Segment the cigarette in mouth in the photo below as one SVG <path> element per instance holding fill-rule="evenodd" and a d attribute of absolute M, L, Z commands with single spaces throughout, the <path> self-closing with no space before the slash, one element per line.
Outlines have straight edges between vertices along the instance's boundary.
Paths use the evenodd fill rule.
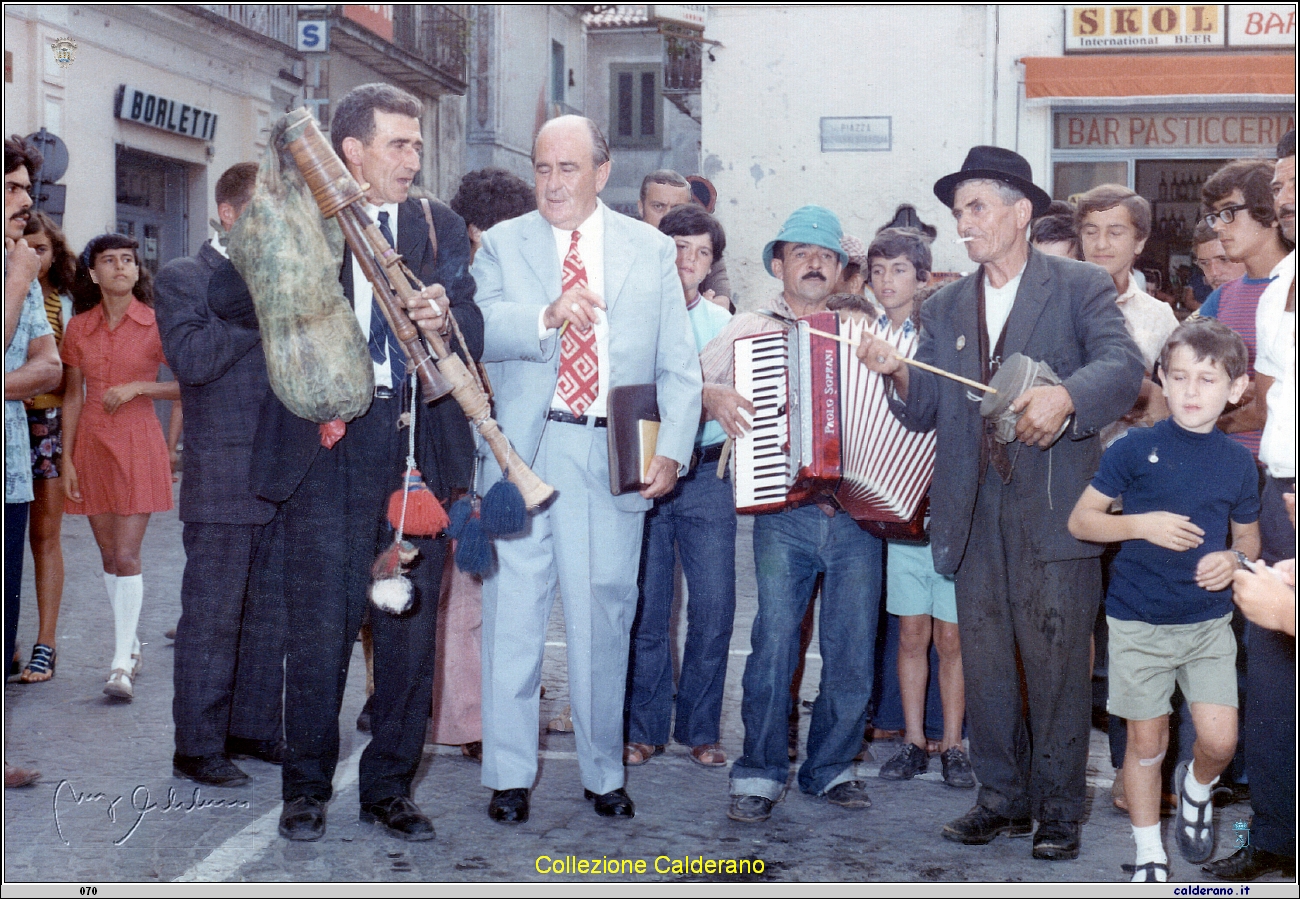
<path fill-rule="evenodd" d="M 961 237 L 954 240 L 958 243 L 963 243 L 971 241 L 975 239 L 974 237 Z"/>

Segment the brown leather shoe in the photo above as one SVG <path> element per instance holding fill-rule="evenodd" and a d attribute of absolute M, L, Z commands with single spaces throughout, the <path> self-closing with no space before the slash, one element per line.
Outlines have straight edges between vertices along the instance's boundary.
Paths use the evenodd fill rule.
<path fill-rule="evenodd" d="M 15 789 L 33 785 L 40 779 L 41 773 L 35 769 L 13 766 L 5 761 L 5 789 Z"/>

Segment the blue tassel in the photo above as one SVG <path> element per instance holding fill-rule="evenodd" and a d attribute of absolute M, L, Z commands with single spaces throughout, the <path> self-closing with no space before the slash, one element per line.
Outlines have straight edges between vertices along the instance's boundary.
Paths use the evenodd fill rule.
<path fill-rule="evenodd" d="M 468 520 L 473 516 L 473 504 L 470 496 L 466 495 L 453 504 L 449 513 L 449 522 L 446 528 L 446 533 L 453 539 L 460 539 L 462 533 Z"/>
<path fill-rule="evenodd" d="M 494 561 L 491 541 L 485 533 L 480 520 L 476 518 L 469 518 L 464 524 L 457 542 L 455 560 L 458 568 L 465 573 L 479 576 L 486 575 L 490 570 Z"/>
<path fill-rule="evenodd" d="M 503 478 L 488 491 L 481 504 L 481 517 L 483 529 L 489 536 L 511 536 L 523 531 L 527 521 L 526 507 L 519 489 L 511 482 Z"/>

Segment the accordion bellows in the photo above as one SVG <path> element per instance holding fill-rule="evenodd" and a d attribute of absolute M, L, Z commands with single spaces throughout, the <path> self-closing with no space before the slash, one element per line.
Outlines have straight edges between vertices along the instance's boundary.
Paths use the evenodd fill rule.
<path fill-rule="evenodd" d="M 243 277 L 252 295 L 260 328 L 271 388 L 293 414 L 314 422 L 350 421 L 368 410 L 374 391 L 374 374 L 367 343 L 339 281 L 343 243 L 340 227 L 333 219 L 326 221 L 295 164 L 281 159 L 278 149 L 284 124 L 282 119 L 272 134 L 260 166 L 252 199 L 232 230 L 228 246 L 231 260 Z"/>
<path fill-rule="evenodd" d="M 889 412 L 886 381 L 857 361 L 853 346 L 824 335 L 837 335 L 856 344 L 864 331 L 892 343 L 903 356 L 913 355 L 918 337 L 889 331 L 857 315 L 826 312 L 800 319 L 791 330 L 772 330 L 734 341 L 736 389 L 756 406 L 754 428 L 734 449 L 736 505 L 739 512 L 761 512 L 782 508 L 820 493 L 833 493 L 838 504 L 857 521 L 909 522 L 917 513 L 932 478 L 936 435 L 909 431 Z"/>

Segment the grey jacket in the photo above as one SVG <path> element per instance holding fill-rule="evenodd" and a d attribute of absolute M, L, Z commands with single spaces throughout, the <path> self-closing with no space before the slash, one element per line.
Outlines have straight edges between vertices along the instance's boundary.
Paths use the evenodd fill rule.
<path fill-rule="evenodd" d="M 1049 364 L 1063 382 L 1076 408 L 1072 422 L 1063 437 L 1047 450 L 1014 442 L 1008 448 L 1015 463 L 1010 489 L 1014 507 L 1005 513 L 1030 517 L 1035 521 L 1033 555 L 1042 562 L 1099 556 L 1102 546 L 1075 540 L 1066 529 L 1067 518 L 1098 467 L 1101 449 L 1097 431 L 1132 408 L 1143 378 L 1143 360 L 1126 329 L 1110 276 L 1098 266 L 1045 255 L 1032 249 L 1007 324 L 1004 358 L 1018 352 Z M 979 465 L 982 428 L 978 397 L 956 382 L 916 369 L 910 370 L 907 402 L 891 401 L 894 412 L 910 430 L 937 430 L 936 466 L 931 493 L 931 539 L 936 570 L 942 574 L 956 574 L 965 553 L 980 479 Z M 939 291 L 921 307 L 922 335 L 916 359 L 975 380 L 982 380 L 977 325 L 977 290 L 982 269 Z"/>

